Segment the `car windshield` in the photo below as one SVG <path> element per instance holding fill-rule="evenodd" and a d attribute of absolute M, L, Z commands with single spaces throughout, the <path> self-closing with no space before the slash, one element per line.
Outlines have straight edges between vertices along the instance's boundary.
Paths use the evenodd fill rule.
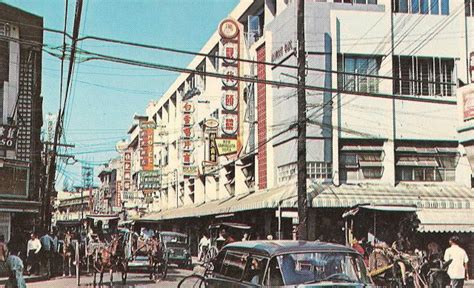
<path fill-rule="evenodd" d="M 162 235 L 162 241 L 166 243 L 170 242 L 177 243 L 187 243 L 187 241 L 186 237 L 175 235 Z"/>
<path fill-rule="evenodd" d="M 277 260 L 282 279 L 286 285 L 293 285 L 309 283 L 329 282 L 340 283 L 344 282 L 351 283 L 357 283 L 370 284 L 371 281 L 368 275 L 363 261 L 361 256 L 355 253 L 339 252 L 313 252 L 307 253 L 288 254 L 277 256 Z"/>

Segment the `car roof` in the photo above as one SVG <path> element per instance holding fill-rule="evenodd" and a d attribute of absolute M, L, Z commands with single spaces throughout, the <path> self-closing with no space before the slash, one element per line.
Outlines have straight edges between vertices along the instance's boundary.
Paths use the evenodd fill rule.
<path fill-rule="evenodd" d="M 172 236 L 187 237 L 187 235 L 182 233 L 169 231 L 162 231 L 158 233 L 161 235 Z"/>
<path fill-rule="evenodd" d="M 308 241 L 282 240 L 270 240 L 266 241 L 253 241 L 235 242 L 227 245 L 223 248 L 224 250 L 241 251 L 264 255 L 270 257 L 282 254 L 302 252 L 337 252 L 356 253 L 358 252 L 349 247 L 337 244 L 315 241 L 316 242 Z"/>

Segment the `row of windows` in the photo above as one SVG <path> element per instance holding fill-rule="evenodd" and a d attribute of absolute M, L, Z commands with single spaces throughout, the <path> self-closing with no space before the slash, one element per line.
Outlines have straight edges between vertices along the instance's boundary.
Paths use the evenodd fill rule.
<path fill-rule="evenodd" d="M 332 163 L 328 162 L 307 162 L 307 178 L 314 180 L 325 180 L 332 179 Z M 290 164 L 284 165 L 277 168 L 277 179 L 279 184 L 286 184 L 295 178 L 297 174 L 297 163 L 292 163 Z"/>
<path fill-rule="evenodd" d="M 450 59 L 431 57 L 393 56 L 393 93 L 397 95 L 436 96 L 450 96 L 454 95 L 454 59 Z M 338 55 L 338 71 L 344 71 L 344 74 L 338 74 L 338 88 L 347 91 L 377 93 L 379 90 L 379 79 L 378 77 L 382 58 L 378 56 Z"/>
<path fill-rule="evenodd" d="M 449 15 L 449 0 L 393 0 L 392 4 L 393 6 L 393 11 L 397 13 L 424 14 L 441 15 Z"/>

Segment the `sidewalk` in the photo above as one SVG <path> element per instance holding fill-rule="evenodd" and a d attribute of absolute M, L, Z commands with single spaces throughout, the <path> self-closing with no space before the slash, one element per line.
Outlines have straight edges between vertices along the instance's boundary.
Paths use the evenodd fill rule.
<path fill-rule="evenodd" d="M 47 280 L 49 278 L 45 275 L 32 275 L 28 276 L 24 276 L 26 283 L 32 282 L 43 281 Z M 3 277 L 5 278 L 0 278 L 0 286 L 3 285 L 5 285 L 8 279 L 8 277 Z"/>

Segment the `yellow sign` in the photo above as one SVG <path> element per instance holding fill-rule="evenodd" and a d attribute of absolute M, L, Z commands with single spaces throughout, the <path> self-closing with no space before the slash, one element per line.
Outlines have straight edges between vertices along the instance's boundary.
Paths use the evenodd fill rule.
<path fill-rule="evenodd" d="M 218 154 L 221 156 L 230 154 L 237 153 L 237 139 L 236 139 L 216 138 L 215 140 L 217 147 Z"/>
<path fill-rule="evenodd" d="M 198 166 L 182 166 L 183 176 L 188 176 L 195 177 L 199 175 L 199 173 Z"/>

